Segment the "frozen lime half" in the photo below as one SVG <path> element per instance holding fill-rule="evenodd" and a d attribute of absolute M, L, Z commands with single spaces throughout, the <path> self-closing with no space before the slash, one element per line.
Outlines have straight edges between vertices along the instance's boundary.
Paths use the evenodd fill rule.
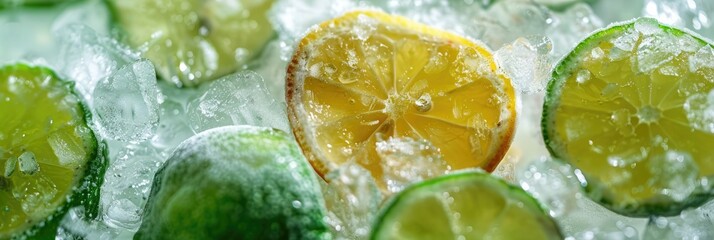
<path fill-rule="evenodd" d="M 54 238 L 59 222 L 69 207 L 83 206 L 89 216 L 97 214 L 98 192 L 106 162 L 94 133 L 87 125 L 88 113 L 80 102 L 81 98 L 74 93 L 73 84 L 59 79 L 50 69 L 19 64 L 0 67 L 0 239 L 11 238 Z"/>
<path fill-rule="evenodd" d="M 551 154 L 579 169 L 580 179 L 589 197 L 615 212 L 628 216 L 677 215 L 685 208 L 697 206 L 710 198 L 714 172 L 714 84 L 714 50 L 710 44 L 693 34 L 660 24 L 654 19 L 644 18 L 615 25 L 595 33 L 583 41 L 555 67 L 547 89 L 542 118 L 543 137 Z"/>
<path fill-rule="evenodd" d="M 156 174 L 150 195 L 145 209 L 143 222 L 134 239 L 326 239 L 331 236 L 324 221 L 325 209 L 316 177 L 306 159 L 302 156 L 296 143 L 284 132 L 268 128 L 248 126 L 230 126 L 205 131 L 183 142 Z"/>
<path fill-rule="evenodd" d="M 520 188 L 508 184 L 502 180 L 480 171 L 465 171 L 442 176 L 413 185 L 396 195 L 386 206 L 376 222 L 371 239 L 482 239 L 486 240 L 525 239 L 563 239 L 559 229 L 555 223 L 540 206 L 538 202 Z"/>
<path fill-rule="evenodd" d="M 188 0 L 184 1 L 166 0 L 107 0 L 114 14 L 114 21 L 125 34 L 128 43 L 142 52 L 144 56 L 153 62 L 160 77 L 179 86 L 193 86 L 235 71 L 258 53 L 275 32 L 268 20 L 267 12 L 273 4 L 273 0 Z"/>

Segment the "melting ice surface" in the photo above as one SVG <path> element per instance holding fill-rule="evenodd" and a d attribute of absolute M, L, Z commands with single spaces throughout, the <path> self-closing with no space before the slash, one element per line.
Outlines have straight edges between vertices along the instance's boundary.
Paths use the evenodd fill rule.
<path fill-rule="evenodd" d="M 85 3 L 62 5 L 46 12 L 42 10 L 17 9 L 0 13 L 0 64 L 20 59 L 53 66 L 64 76 L 73 80 L 91 105 L 99 134 L 109 142 L 110 163 L 101 192 L 101 216 L 96 222 L 81 221 L 82 209 L 72 209 L 62 223 L 65 232 L 78 233 L 90 239 L 129 239 L 138 227 L 154 173 L 177 144 L 200 131 L 213 127 L 236 124 L 251 124 L 289 130 L 284 110 L 284 71 L 294 43 L 310 26 L 355 8 L 379 8 L 479 40 L 495 51 L 496 58 L 518 89 L 520 102 L 517 132 L 512 147 L 495 173 L 527 190 L 547 207 L 550 215 L 558 221 L 567 239 L 713 239 L 714 204 L 710 203 L 669 218 L 634 219 L 617 215 L 589 200 L 580 192 L 578 172 L 549 158 L 542 141 L 539 122 L 544 90 L 552 66 L 579 41 L 593 31 L 609 23 L 644 15 L 672 25 L 689 28 L 707 37 L 714 38 L 714 4 L 707 0 L 598 0 L 590 1 L 568 0 L 445 1 L 427 0 L 388 1 L 366 0 L 279 0 L 271 12 L 271 19 L 279 34 L 247 68 L 195 89 L 176 89 L 167 83 L 151 81 L 156 78 L 151 63 L 141 59 L 131 50 L 108 37 L 107 11 L 98 0 L 90 0 Z M 329 212 L 327 220 L 338 239 L 366 239 L 383 197 L 367 170 L 356 164 L 346 164 L 326 177 L 331 184 L 322 183 L 323 191 Z M 714 132 L 714 93 L 691 95 L 684 104 L 687 120 L 700 130 Z M 383 159 L 400 159 L 406 153 L 428 148 L 428 144 L 406 139 L 386 139 L 381 142 Z M 406 169 L 397 162 L 385 161 L 384 168 L 397 170 L 390 176 L 396 190 L 435 174 Z M 638 67 L 643 71 L 669 58 L 652 43 L 645 60 L 649 62 Z M 685 152 L 673 151 L 660 156 L 659 160 L 679 163 L 685 169 L 689 158 Z M 691 183 L 691 177 L 674 168 L 663 174 L 675 175 L 681 184 Z M 701 52 L 693 62 L 710 65 L 711 52 Z M 614 44 L 626 52 L 633 47 L 631 39 L 623 38 Z M 26 161 L 15 172 L 32 172 L 31 161 Z M 444 169 L 436 158 L 424 158 L 424 163 Z M 587 82 L 591 77 L 589 72 L 578 73 L 578 81 Z M 616 53 L 605 57 L 602 52 L 592 51 L 592 57 L 619 58 Z M 673 196 L 685 195 L 691 190 L 683 188 Z M 42 203 L 40 198 L 26 206 Z M 77 21 L 89 26 L 74 25 Z"/>

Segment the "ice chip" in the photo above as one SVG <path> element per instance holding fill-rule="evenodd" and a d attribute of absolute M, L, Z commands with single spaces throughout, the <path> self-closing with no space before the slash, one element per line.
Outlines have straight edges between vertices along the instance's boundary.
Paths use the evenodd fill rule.
<path fill-rule="evenodd" d="M 55 131 L 48 136 L 47 140 L 55 155 L 58 159 L 60 165 L 67 167 L 77 167 L 82 161 L 86 153 L 84 147 L 81 142 L 77 141 L 78 139 L 71 137 L 72 132 L 62 131 Z"/>
<path fill-rule="evenodd" d="M 347 163 L 326 175 L 329 184 L 323 182 L 323 193 L 328 211 L 327 221 L 335 234 L 336 239 L 367 239 L 376 216 L 382 196 L 374 179 L 367 170 L 355 163 Z"/>
<path fill-rule="evenodd" d="M 545 204 L 550 215 L 554 217 L 559 217 L 573 210 L 577 207 L 574 196 L 579 192 L 579 183 L 575 176 L 570 166 L 557 162 L 553 159 L 545 157 L 541 157 L 517 171 L 516 177 L 521 187 L 530 193 L 538 200 Z"/>
<path fill-rule="evenodd" d="M 389 191 L 393 193 L 400 191 L 409 184 L 444 174 L 450 170 L 450 166 L 442 159 L 439 150 L 426 140 L 406 137 L 391 137 L 387 139 L 378 140 L 376 144 L 376 150 L 381 160 L 380 162 L 383 169 L 383 177 Z"/>
<path fill-rule="evenodd" d="M 683 106 L 690 126 L 698 130 L 703 131 L 709 133 L 714 133 L 714 91 L 710 91 L 709 94 L 695 94 L 687 98 L 687 99 Z"/>
<path fill-rule="evenodd" d="M 19 167 L 20 172 L 27 175 L 33 175 L 39 171 L 40 171 L 40 166 L 38 165 L 36 157 L 34 153 L 30 151 L 26 151 L 21 154 L 17 159 L 18 159 Z"/>
<path fill-rule="evenodd" d="M 695 54 L 689 57 L 689 71 L 695 72 L 701 69 L 706 68 L 710 69 L 714 68 L 714 49 L 710 45 L 706 45 L 698 50 Z"/>
<path fill-rule="evenodd" d="M 623 51 L 632 51 L 636 45 L 639 38 L 640 37 L 638 32 L 632 30 L 628 30 L 628 31 L 612 40 L 613 45 L 617 48 Z"/>
<path fill-rule="evenodd" d="M 634 26 L 635 30 L 644 35 L 652 35 L 657 34 L 662 32 L 662 30 L 659 25 L 658 21 L 656 19 L 648 18 L 641 18 L 637 20 L 636 19 Z"/>
<path fill-rule="evenodd" d="M 642 73 L 647 73 L 659 67 L 663 64 L 670 61 L 679 54 L 681 50 L 674 39 L 668 36 L 660 35 L 655 35 L 651 36 L 644 36 L 639 45 L 638 45 L 636 61 L 636 69 Z M 640 22 L 635 22 L 636 26 Z"/>
<path fill-rule="evenodd" d="M 550 75 L 550 70 L 552 63 L 549 59 L 548 55 L 552 50 L 552 44 L 549 38 L 545 37 L 532 37 L 531 39 L 519 38 L 511 44 L 503 47 L 495 52 L 495 59 L 506 74 L 510 76 L 513 82 L 521 92 L 530 93 L 542 92 Z"/>
<path fill-rule="evenodd" d="M 163 98 L 156 84 L 156 77 L 153 65 L 147 60 L 141 60 L 122 67 L 111 75 L 101 80 L 93 91 L 93 102 L 99 133 L 106 138 L 128 142 L 137 142 L 145 140 L 153 135 L 158 121 L 158 111 L 159 105 Z"/>
<path fill-rule="evenodd" d="M 212 128 L 223 126 L 244 124 L 277 128 L 289 132 L 287 116 L 282 103 L 275 100 L 267 89 L 261 76 L 252 71 L 245 71 L 224 77 L 201 86 L 199 90 L 203 94 L 188 103 L 187 112 L 190 122 L 190 127 L 196 132 Z"/>
<path fill-rule="evenodd" d="M 104 224 L 113 228 L 134 232 L 137 230 L 140 224 L 140 217 L 143 212 L 143 207 L 151 189 L 151 183 L 154 175 L 166 158 L 159 152 L 147 143 L 140 144 L 130 144 L 123 147 L 120 146 L 112 147 L 112 149 L 117 149 L 117 153 L 111 156 L 111 162 L 104 176 L 104 184 L 101 190 L 100 200 L 102 213 L 102 219 Z"/>
<path fill-rule="evenodd" d="M 662 154 L 656 155 L 649 159 L 649 169 L 651 176 L 647 183 L 659 189 L 661 194 L 668 196 L 677 201 L 681 201 L 687 198 L 695 189 L 699 182 L 698 179 L 699 172 L 698 167 L 689 153 L 673 150 L 669 150 Z"/>
<path fill-rule="evenodd" d="M 100 35 L 90 28 L 84 25 L 73 24 L 64 28 L 58 29 L 55 34 L 58 35 L 60 43 L 60 58 L 56 64 L 58 67 L 58 71 L 77 83 L 77 88 L 84 97 L 89 102 L 97 82 L 105 78 L 126 64 L 139 60 L 138 55 L 114 40 Z"/>

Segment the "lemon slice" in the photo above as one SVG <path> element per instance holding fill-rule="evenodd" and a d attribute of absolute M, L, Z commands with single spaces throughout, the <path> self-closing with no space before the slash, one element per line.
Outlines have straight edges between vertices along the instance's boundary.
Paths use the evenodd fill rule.
<path fill-rule="evenodd" d="M 129 44 L 142 51 L 144 56 L 152 61 L 161 77 L 179 86 L 194 86 L 206 81 L 214 79 L 237 70 L 260 51 L 264 44 L 273 36 L 274 32 L 267 16 L 267 12 L 273 4 L 273 0 L 228 0 L 224 1 L 214 0 L 190 0 L 184 1 L 162 0 L 109 0 L 109 4 L 113 11 L 116 23 L 125 33 Z"/>
<path fill-rule="evenodd" d="M 503 181 L 483 172 L 467 171 L 459 173 L 441 176 L 409 187 L 397 195 L 387 204 L 377 220 L 371 238 L 376 240 L 385 239 L 490 239 L 498 240 L 513 239 L 563 239 L 559 229 L 553 220 L 543 211 L 538 202 L 520 188 L 509 185 Z"/>
<path fill-rule="evenodd" d="M 349 13 L 321 24 L 307 33 L 300 42 L 288 68 L 286 94 L 289 118 L 295 135 L 303 151 L 315 169 L 322 175 L 347 162 L 356 162 L 367 168 L 383 189 L 386 185 L 382 178 L 384 173 L 380 165 L 380 158 L 375 149 L 377 142 L 394 138 L 424 140 L 435 147 L 450 169 L 479 167 L 492 172 L 510 145 L 514 128 L 514 91 L 509 79 L 498 73 L 491 53 L 484 47 L 464 38 L 399 17 L 376 11 L 360 11 Z"/>
<path fill-rule="evenodd" d="M 78 96 L 74 94 L 73 84 L 60 80 L 50 69 L 17 64 L 0 67 L 0 140 L 0 220 L 0 239 L 16 237 L 54 238 L 59 221 L 68 208 L 74 206 L 83 206 L 88 214 L 93 215 L 97 213 L 98 192 L 106 162 L 102 156 L 98 154 L 100 148 L 92 130 L 88 127 L 85 118 L 89 117 Z"/>
<path fill-rule="evenodd" d="M 693 35 L 674 28 L 660 25 L 656 20 L 643 18 L 636 21 L 615 25 L 595 33 L 583 41 L 557 65 L 548 86 L 542 118 L 543 135 L 548 148 L 554 156 L 580 169 L 588 196 L 603 205 L 618 213 L 630 216 L 675 215 L 685 208 L 699 205 L 710 197 L 714 170 L 714 118 L 709 116 L 714 99 L 714 51 L 710 44 Z"/>

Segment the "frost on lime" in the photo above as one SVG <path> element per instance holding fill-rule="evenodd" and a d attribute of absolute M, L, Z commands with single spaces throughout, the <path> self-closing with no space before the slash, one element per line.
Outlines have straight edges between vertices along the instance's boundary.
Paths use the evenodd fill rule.
<path fill-rule="evenodd" d="M 183 142 L 155 175 L 154 182 L 144 214 L 144 220 L 135 238 L 196 239 L 240 238 L 253 239 L 323 239 L 331 237 L 324 222 L 325 208 L 315 176 L 294 141 L 285 133 L 267 128 L 247 126 L 232 126 L 208 130 Z"/>
<path fill-rule="evenodd" d="M 714 71 L 714 56 L 711 45 L 694 34 L 660 24 L 654 19 L 642 18 L 631 22 L 619 24 L 595 33 L 584 41 L 555 68 L 544 107 L 543 122 L 545 141 L 556 158 L 565 160 L 582 171 L 588 196 L 616 212 L 629 216 L 674 215 L 689 207 L 696 207 L 711 197 L 711 187 L 707 184 L 713 173 L 714 150 L 706 144 L 713 141 L 714 114 L 711 93 L 714 86 L 711 75 Z M 602 59 L 593 55 L 609 56 Z"/>

